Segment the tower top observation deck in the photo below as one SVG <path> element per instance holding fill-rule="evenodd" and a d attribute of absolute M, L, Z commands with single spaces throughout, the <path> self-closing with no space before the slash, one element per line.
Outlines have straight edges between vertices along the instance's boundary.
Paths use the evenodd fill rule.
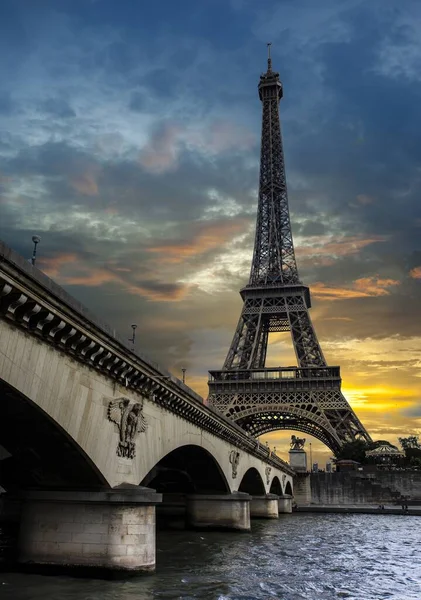
<path fill-rule="evenodd" d="M 258 87 L 259 97 L 262 102 L 266 100 L 271 100 L 277 97 L 279 101 L 283 96 L 283 87 L 279 77 L 279 73 L 272 71 L 272 61 L 270 52 L 271 50 L 271 43 L 267 43 L 268 48 L 267 71 L 261 74 Z"/>

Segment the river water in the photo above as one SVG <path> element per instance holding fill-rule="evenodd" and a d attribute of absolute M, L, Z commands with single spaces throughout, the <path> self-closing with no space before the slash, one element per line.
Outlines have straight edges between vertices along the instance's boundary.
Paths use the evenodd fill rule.
<path fill-rule="evenodd" d="M 421 600 L 421 518 L 412 516 L 308 514 L 281 515 L 278 521 L 253 521 L 252 533 L 230 533 L 177 531 L 159 532 L 157 540 L 157 573 L 118 581 L 110 581 L 52 576 L 25 575 L 14 573 L 0 573 L 0 600 L 7 600 L 237 600 Z"/>

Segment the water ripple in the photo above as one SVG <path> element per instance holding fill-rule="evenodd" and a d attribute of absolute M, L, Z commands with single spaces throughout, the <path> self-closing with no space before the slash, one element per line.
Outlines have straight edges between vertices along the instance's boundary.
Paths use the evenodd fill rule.
<path fill-rule="evenodd" d="M 0 574 L 0 596 L 2 600 L 197 600 L 421 600 L 421 569 L 419 557 L 420 529 L 421 522 L 418 517 L 402 516 L 294 514 L 282 516 L 279 520 L 253 522 L 253 531 L 249 533 L 230 533 L 160 532 L 157 541 L 157 573 L 124 581 L 79 580 L 71 578 L 13 574 Z"/>

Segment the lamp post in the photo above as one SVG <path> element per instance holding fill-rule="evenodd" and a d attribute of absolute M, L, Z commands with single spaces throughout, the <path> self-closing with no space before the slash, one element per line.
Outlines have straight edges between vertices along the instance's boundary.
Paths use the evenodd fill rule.
<path fill-rule="evenodd" d="M 131 350 L 134 351 L 135 349 L 135 332 L 137 328 L 137 326 L 136 324 L 132 324 L 131 326 L 132 330 L 132 337 L 127 340 L 132 343 L 132 347 Z"/>
<path fill-rule="evenodd" d="M 182 369 L 182 380 L 183 384 L 185 384 L 186 368 L 182 368 L 181 371 Z"/>
<path fill-rule="evenodd" d="M 312 453 L 312 444 L 311 442 L 309 443 L 310 449 L 310 472 L 314 471 L 313 470 Z"/>
<path fill-rule="evenodd" d="M 33 253 L 31 259 L 31 264 L 34 265 L 35 265 L 37 248 L 37 245 L 41 240 L 40 236 L 36 235 L 35 235 L 33 236 L 32 237 L 32 241 L 34 244 Z"/>

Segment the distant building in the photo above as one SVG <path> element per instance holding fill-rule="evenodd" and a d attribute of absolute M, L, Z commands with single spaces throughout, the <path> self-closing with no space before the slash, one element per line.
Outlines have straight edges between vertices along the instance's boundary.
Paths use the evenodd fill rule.
<path fill-rule="evenodd" d="M 360 463 L 356 461 L 348 459 L 344 459 L 340 460 L 336 460 L 336 471 L 340 472 L 357 471 L 360 464 Z"/>

